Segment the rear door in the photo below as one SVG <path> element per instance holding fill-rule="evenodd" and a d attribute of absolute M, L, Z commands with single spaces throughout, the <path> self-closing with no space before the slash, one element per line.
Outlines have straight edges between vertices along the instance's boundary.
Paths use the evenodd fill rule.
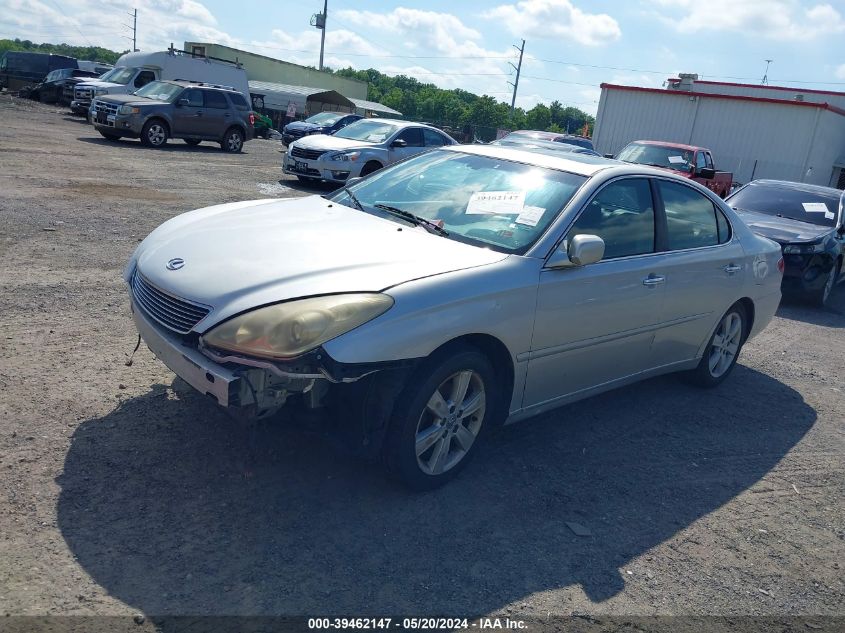
<path fill-rule="evenodd" d="M 740 298 L 747 270 L 744 251 L 736 238 L 726 217 L 706 195 L 691 186 L 674 181 L 656 179 L 659 203 L 665 211 L 666 259 L 664 267 L 666 281 L 665 320 L 668 324 L 658 332 L 654 342 L 654 354 L 659 364 L 666 364 L 695 358 L 700 347 L 706 342 L 717 322 L 732 304 Z"/>
<path fill-rule="evenodd" d="M 203 90 L 204 96 L 204 113 L 202 119 L 202 126 L 204 135 L 211 139 L 218 139 L 222 138 L 225 132 L 233 122 L 232 111 L 229 106 L 228 100 L 222 92 L 215 90 Z"/>

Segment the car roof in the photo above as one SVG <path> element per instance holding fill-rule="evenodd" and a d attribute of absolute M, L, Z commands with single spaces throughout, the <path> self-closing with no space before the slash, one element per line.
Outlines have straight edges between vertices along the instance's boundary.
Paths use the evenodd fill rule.
<path fill-rule="evenodd" d="M 175 80 L 157 80 L 159 81 L 183 87 L 192 87 L 204 89 L 211 89 L 229 92 L 238 92 L 234 87 L 208 83 L 191 81 L 189 80 L 177 79 Z"/>
<path fill-rule="evenodd" d="M 572 152 L 563 152 L 539 151 L 511 146 L 483 144 L 449 146 L 442 148 L 447 151 L 453 151 L 520 162 L 547 168 L 565 171 L 588 177 L 604 169 L 621 166 L 625 164 L 618 161 L 588 154 Z M 659 170 L 645 168 L 640 171 L 649 174 L 653 173 L 660 174 Z"/>
<path fill-rule="evenodd" d="M 441 130 L 431 125 L 410 121 L 395 119 L 377 117 L 365 118 L 365 120 L 392 124 L 402 128 L 414 126 L 415 127 L 423 127 L 442 132 Z"/>
<path fill-rule="evenodd" d="M 831 187 L 806 183 L 802 183 L 791 181 L 768 179 L 756 179 L 747 184 L 750 186 L 765 186 L 769 187 L 795 190 L 810 193 L 841 196 L 845 195 L 845 191 Z"/>
<path fill-rule="evenodd" d="M 549 141 L 542 139 L 510 139 L 504 137 L 489 144 L 516 147 L 521 147 L 526 149 L 545 150 L 564 153 L 568 152 L 583 153 L 591 152 L 597 154 L 594 150 L 578 145 L 571 143 L 556 141 Z"/>

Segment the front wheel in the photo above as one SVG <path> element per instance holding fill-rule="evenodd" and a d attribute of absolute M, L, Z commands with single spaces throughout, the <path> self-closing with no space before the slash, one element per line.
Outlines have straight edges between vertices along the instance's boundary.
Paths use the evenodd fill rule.
<path fill-rule="evenodd" d="M 714 387 L 721 383 L 733 369 L 746 338 L 748 324 L 746 312 L 742 305 L 738 303 L 729 309 L 720 321 L 707 346 L 699 364 L 695 369 L 685 374 L 689 382 L 701 387 Z"/>
<path fill-rule="evenodd" d="M 159 148 L 165 145 L 168 139 L 169 134 L 166 126 L 161 120 L 154 120 L 146 122 L 142 129 L 141 136 L 141 143 L 149 147 Z"/>
<path fill-rule="evenodd" d="M 243 134 L 238 128 L 232 128 L 226 133 L 221 144 L 223 151 L 231 153 L 237 153 L 241 151 L 243 146 Z"/>
<path fill-rule="evenodd" d="M 426 490 L 439 487 L 454 478 L 469 462 L 485 432 L 491 425 L 498 405 L 499 395 L 494 370 L 488 359 L 481 353 L 470 348 L 464 348 L 446 355 L 438 355 L 426 361 L 410 380 L 397 401 L 384 447 L 384 460 L 388 471 L 408 487 L 417 490 Z"/>

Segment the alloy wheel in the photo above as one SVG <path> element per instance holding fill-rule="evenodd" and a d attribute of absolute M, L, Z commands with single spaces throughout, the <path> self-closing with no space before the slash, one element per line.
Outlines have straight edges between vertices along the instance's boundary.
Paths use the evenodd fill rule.
<path fill-rule="evenodd" d="M 453 468 L 465 458 L 479 433 L 484 419 L 487 401 L 484 383 L 479 373 L 471 370 L 463 370 L 451 375 L 442 382 L 428 400 L 417 424 L 415 439 L 415 446 L 418 467 L 427 475 L 439 475 Z"/>
<path fill-rule="evenodd" d="M 147 137 L 151 145 L 158 146 L 162 144 L 166 139 L 166 133 L 163 127 L 159 124 L 154 124 L 150 126 L 148 132 Z"/>
<path fill-rule="evenodd" d="M 718 378 L 728 371 L 736 357 L 742 340 L 743 329 L 741 316 L 733 311 L 724 316 L 718 326 L 711 345 L 708 360 L 708 366 L 710 373 L 714 378 Z"/>

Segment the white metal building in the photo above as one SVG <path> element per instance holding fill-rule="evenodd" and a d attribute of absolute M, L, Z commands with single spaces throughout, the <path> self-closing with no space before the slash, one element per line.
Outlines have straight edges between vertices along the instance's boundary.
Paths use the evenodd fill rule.
<path fill-rule="evenodd" d="M 401 117 L 401 113 L 379 103 L 360 99 L 347 98 L 336 91 L 323 89 L 259 81 L 249 81 L 249 88 L 255 105 L 259 108 L 284 112 L 293 104 L 297 116 L 310 116 L 322 111 L 354 112 L 366 116 L 378 116 Z M 260 99 L 260 104 L 255 99 Z"/>
<path fill-rule="evenodd" d="M 603 84 L 592 141 L 600 153 L 616 153 L 632 140 L 662 140 L 706 147 L 712 150 L 717 169 L 734 172 L 734 181 L 743 183 L 760 178 L 782 179 L 845 188 L 845 93 L 759 85 L 698 81 L 696 75 L 681 74 L 679 78 L 669 80 L 666 88 L 660 89 Z"/>

